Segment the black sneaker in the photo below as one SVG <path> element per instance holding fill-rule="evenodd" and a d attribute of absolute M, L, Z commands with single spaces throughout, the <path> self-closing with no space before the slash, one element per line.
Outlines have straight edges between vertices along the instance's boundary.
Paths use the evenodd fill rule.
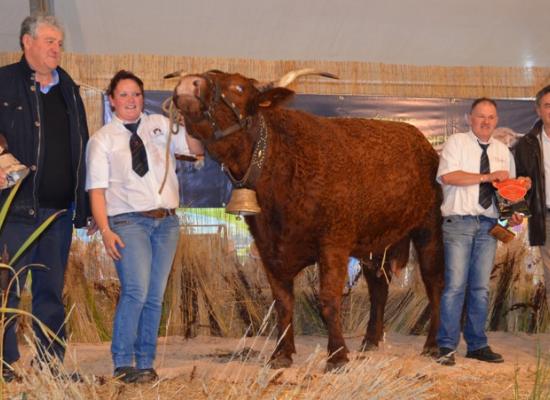
<path fill-rule="evenodd" d="M 63 371 L 54 366 L 49 367 L 49 368 L 53 377 L 54 378 L 58 380 L 76 383 L 82 383 L 85 381 L 80 373 L 76 371 L 70 372 Z"/>
<path fill-rule="evenodd" d="M 35 358 L 31 360 L 31 367 L 36 368 L 37 371 L 49 370 L 53 378 L 58 380 L 65 381 L 69 381 L 75 383 L 83 383 L 84 381 L 83 377 L 80 373 L 76 371 L 70 372 L 65 371 L 63 367 L 59 365 L 57 361 L 53 360 L 50 362 L 45 361 L 41 359 Z"/>
<path fill-rule="evenodd" d="M 444 347 L 440 347 L 439 351 L 439 355 L 437 359 L 436 358 L 436 362 L 442 365 L 449 366 L 453 366 L 456 364 L 455 360 L 455 356 L 456 350 Z"/>
<path fill-rule="evenodd" d="M 8 383 L 19 379 L 19 377 L 12 368 L 6 367 L 2 367 L 2 378 L 5 383 Z"/>
<path fill-rule="evenodd" d="M 74 372 L 67 373 L 65 372 L 54 375 L 56 379 L 58 379 L 75 383 L 83 383 L 84 379 L 82 375 L 78 372 L 76 371 L 72 371 Z"/>
<path fill-rule="evenodd" d="M 138 383 L 149 383 L 156 382 L 159 378 L 157 373 L 154 368 L 149 368 L 145 369 L 137 369 L 137 374 L 138 374 L 137 378 L 135 382 Z"/>
<path fill-rule="evenodd" d="M 471 358 L 486 362 L 493 363 L 500 363 L 504 362 L 504 358 L 500 354 L 493 352 L 489 346 L 487 346 L 480 349 L 473 351 L 468 351 L 466 355 L 467 358 Z"/>
<path fill-rule="evenodd" d="M 124 367 L 119 367 L 115 368 L 113 375 L 114 378 L 119 380 L 125 383 L 132 383 L 136 382 L 136 381 L 139 376 L 139 370 L 132 366 L 122 366 Z"/>

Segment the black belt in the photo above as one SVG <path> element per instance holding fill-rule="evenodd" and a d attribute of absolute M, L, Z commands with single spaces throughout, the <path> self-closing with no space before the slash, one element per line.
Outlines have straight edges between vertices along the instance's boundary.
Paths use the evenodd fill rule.
<path fill-rule="evenodd" d="M 146 217 L 158 219 L 163 218 L 170 216 L 172 216 L 176 214 L 176 210 L 174 209 L 169 209 L 160 208 L 156 209 L 147 211 L 137 212 L 139 214 Z"/>

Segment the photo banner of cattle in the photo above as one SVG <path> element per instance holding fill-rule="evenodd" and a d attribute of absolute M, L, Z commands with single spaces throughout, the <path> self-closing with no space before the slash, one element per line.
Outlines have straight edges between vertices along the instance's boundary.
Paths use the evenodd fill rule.
<path fill-rule="evenodd" d="M 447 137 L 454 133 L 468 131 L 467 117 L 472 99 L 434 98 L 411 98 L 360 96 L 318 95 L 297 94 L 286 106 L 319 115 L 329 117 L 349 117 L 370 118 L 405 122 L 416 126 L 427 138 L 437 151 L 441 149 Z M 180 205 L 191 208 L 213 208 L 224 207 L 229 200 L 232 188 L 229 180 L 219 165 L 206 155 L 203 165 L 185 161 L 178 161 L 178 177 L 180 184 Z M 537 119 L 533 100 L 497 100 L 499 119 L 499 123 L 494 135 L 510 146 L 522 135 L 529 131 Z M 145 113 L 162 113 L 162 102 L 173 94 L 168 91 L 145 91 Z M 105 123 L 111 120 L 111 114 L 108 99 L 104 96 L 103 108 Z"/>

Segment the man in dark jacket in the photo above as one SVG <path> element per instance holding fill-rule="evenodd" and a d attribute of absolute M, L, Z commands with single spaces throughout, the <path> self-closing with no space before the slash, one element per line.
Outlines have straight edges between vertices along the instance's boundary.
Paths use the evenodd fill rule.
<path fill-rule="evenodd" d="M 517 173 L 520 176 L 527 176 L 531 178 L 532 186 L 527 198 L 532 216 L 528 219 L 530 246 L 540 246 L 543 265 L 547 302 L 550 301 L 550 184 L 550 178 L 545 179 L 546 176 L 550 176 L 550 84 L 539 91 L 536 96 L 536 111 L 540 119 L 536 123 L 530 132 L 522 137 L 515 146 L 515 157 Z"/>
<path fill-rule="evenodd" d="M 83 227 L 89 215 L 89 208 L 84 190 L 85 176 L 84 153 L 88 136 L 88 132 L 84 108 L 78 87 L 68 74 L 58 66 L 60 61 L 63 41 L 63 30 L 53 16 L 32 16 L 25 19 L 21 24 L 20 40 L 23 56 L 19 62 L 0 68 L 0 130 L 6 137 L 10 152 L 22 163 L 30 168 L 30 173 L 24 180 L 10 208 L 7 220 L 0 234 L 0 247 L 6 246 L 9 255 L 13 256 L 22 244 L 41 223 L 58 211 L 64 210 L 12 267 L 20 271 L 25 265 L 41 264 L 45 267 L 32 269 L 32 313 L 63 341 L 65 337 L 64 324 L 65 314 L 62 296 L 64 277 L 72 235 L 72 226 Z M 10 365 L 19 359 L 15 326 L 13 319 L 6 328 L 4 336 L 2 373 L 4 380 L 9 381 L 16 377 Z M 33 323 L 38 345 L 40 361 L 50 360 L 52 355 L 60 360 L 64 358 L 64 346 L 47 336 L 37 324 Z M 17 308 L 20 301 L 13 289 L 9 295 L 8 307 Z M 20 287 L 24 285 L 27 272 L 24 268 L 19 278 Z M 9 191 L 4 189 L 0 194 L 0 204 L 4 203 Z"/>

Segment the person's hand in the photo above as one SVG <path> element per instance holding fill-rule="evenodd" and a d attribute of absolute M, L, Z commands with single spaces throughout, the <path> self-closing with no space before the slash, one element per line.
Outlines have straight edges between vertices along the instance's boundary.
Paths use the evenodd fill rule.
<path fill-rule="evenodd" d="M 525 182 L 525 186 L 527 190 L 530 190 L 532 185 L 532 181 L 531 181 L 530 177 L 517 177 L 518 181 L 520 181 Z"/>
<path fill-rule="evenodd" d="M 514 227 L 515 226 L 520 225 L 523 223 L 524 215 L 519 213 L 514 213 L 511 218 L 508 219 L 508 224 L 510 227 Z"/>
<path fill-rule="evenodd" d="M 0 188 L 1 188 L 7 185 L 7 175 L 5 170 L 1 168 L 0 169 Z"/>
<path fill-rule="evenodd" d="M 109 229 L 111 228 L 107 228 L 101 232 L 103 241 L 107 255 L 108 255 L 114 260 L 121 260 L 121 255 L 118 248 L 119 247 L 124 249 L 125 245 L 119 236 L 114 232 Z"/>
<path fill-rule="evenodd" d="M 509 172 L 505 170 L 498 170 L 500 171 L 496 171 L 492 172 L 488 175 L 489 177 L 488 181 L 491 182 L 495 181 L 499 182 L 505 180 L 509 178 Z"/>

